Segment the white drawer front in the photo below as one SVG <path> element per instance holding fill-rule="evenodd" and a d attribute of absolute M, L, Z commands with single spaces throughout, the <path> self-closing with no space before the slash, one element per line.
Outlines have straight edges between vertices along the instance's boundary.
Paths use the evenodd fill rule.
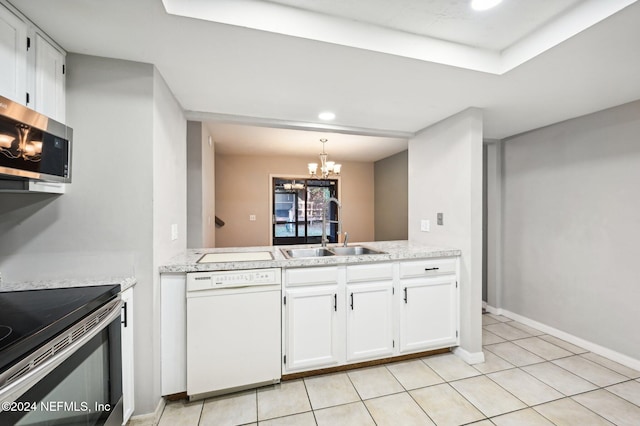
<path fill-rule="evenodd" d="M 453 274 L 456 273 L 457 258 L 440 258 L 438 259 L 428 259 L 413 261 L 405 261 L 400 263 L 400 278 L 407 278 Z"/>
<path fill-rule="evenodd" d="M 393 279 L 393 263 L 383 263 L 381 264 L 351 265 L 347 267 L 347 283 L 356 282 L 388 280 Z"/>
<path fill-rule="evenodd" d="M 338 267 L 334 266 L 329 267 L 313 267 L 301 268 L 287 269 L 285 273 L 286 277 L 285 285 L 289 286 L 292 285 L 307 285 L 330 284 L 336 284 L 338 280 Z"/>

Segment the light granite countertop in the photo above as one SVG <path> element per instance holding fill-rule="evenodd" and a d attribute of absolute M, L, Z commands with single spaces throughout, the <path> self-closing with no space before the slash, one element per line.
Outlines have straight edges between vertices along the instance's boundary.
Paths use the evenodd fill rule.
<path fill-rule="evenodd" d="M 217 248 L 205 249 L 190 249 L 174 258 L 166 264 L 160 267 L 160 273 L 183 273 L 188 272 L 269 268 L 277 267 L 284 268 L 333 265 L 363 263 L 373 263 L 383 261 L 458 256 L 462 253 L 459 249 L 429 246 L 424 244 L 406 241 L 381 241 L 379 242 L 366 242 L 349 244 L 349 246 L 363 246 L 385 253 L 353 256 L 329 256 L 306 258 L 287 259 L 282 253 L 280 249 L 320 247 L 320 244 L 308 245 Z M 274 260 L 220 262 L 210 263 L 197 263 L 202 256 L 209 253 L 250 253 L 253 252 L 270 252 Z M 330 248 L 336 244 L 329 244 Z"/>
<path fill-rule="evenodd" d="M 90 279 L 67 279 L 43 280 L 16 282 L 2 282 L 0 285 L 0 292 L 4 292 L 28 290 L 35 290 L 59 288 L 79 287 L 120 284 L 123 291 L 135 285 L 137 280 L 133 277 L 101 277 Z"/>

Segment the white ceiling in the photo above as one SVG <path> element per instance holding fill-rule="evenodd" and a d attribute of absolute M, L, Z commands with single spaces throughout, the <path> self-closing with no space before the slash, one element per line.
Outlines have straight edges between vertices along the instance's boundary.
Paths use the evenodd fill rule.
<path fill-rule="evenodd" d="M 216 145 L 216 153 L 242 155 L 271 154 L 281 153 L 291 156 L 308 156 L 310 161 L 318 161 L 317 154 L 322 153 L 322 144 L 319 139 L 326 138 L 325 150 L 329 155 L 329 160 L 346 161 L 358 161 L 373 162 L 407 149 L 407 140 L 400 138 L 380 137 L 294 129 L 273 128 L 227 123 L 218 123 L 208 125 Z"/>
<path fill-rule="evenodd" d="M 254 143 L 251 152 L 263 151 L 281 155 L 304 155 L 290 143 L 278 144 L 273 141 L 287 138 L 281 130 L 318 128 L 330 135 L 327 150 L 333 158 L 344 146 L 344 158 L 379 158 L 407 146 L 395 141 L 368 138 L 372 135 L 405 137 L 470 106 L 483 108 L 485 138 L 502 138 L 640 98 L 640 4 L 631 0 L 506 0 L 495 10 L 471 15 L 464 0 L 326 0 L 322 2 L 307 0 L 164 0 L 189 16 L 189 6 L 217 11 L 218 23 L 205 14 L 196 19 L 166 13 L 162 0 L 10 0 L 68 51 L 155 64 L 190 118 L 228 122 L 209 125 L 225 137 L 215 136 L 222 152 L 247 152 L 246 143 Z M 279 128 L 256 137 L 256 129 L 233 129 L 244 122 Z M 320 131 L 309 135 L 309 155 L 318 154 Z M 321 123 L 316 114 L 329 109 L 338 115 L 332 124 Z M 368 135 L 352 143 L 345 140 L 349 133 Z"/>
<path fill-rule="evenodd" d="M 471 0 L 403 0 L 391 2 L 347 0 L 338 5 L 330 1 L 314 2 L 307 0 L 268 1 L 263 0 L 162 0 L 167 12 L 174 15 L 243 27 L 363 49 L 496 74 L 503 74 L 621 10 L 636 0 L 509 0 L 490 10 L 479 12 L 470 9 Z M 388 19 L 395 16 L 395 23 Z"/>
<path fill-rule="evenodd" d="M 270 0 L 269 2 L 340 18 L 366 23 L 394 30 L 492 50 L 503 50 L 541 27 L 550 20 L 562 14 L 579 3 L 585 3 L 581 0 L 514 0 L 506 1 L 499 7 L 489 12 L 479 13 L 470 8 L 468 1 L 434 0 L 366 0 Z"/>
<path fill-rule="evenodd" d="M 548 21 L 583 1 L 581 0 L 511 0 L 490 12 L 479 13 L 470 8 L 468 1 L 420 0 L 371 0 L 365 1 L 355 0 L 270 0 L 274 3 L 332 16 L 370 24 L 390 29 L 486 49 L 497 50 L 505 49 L 544 25 Z"/>

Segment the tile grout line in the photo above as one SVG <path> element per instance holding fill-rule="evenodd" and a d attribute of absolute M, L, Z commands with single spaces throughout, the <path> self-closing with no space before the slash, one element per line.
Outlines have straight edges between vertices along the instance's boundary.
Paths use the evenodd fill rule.
<path fill-rule="evenodd" d="M 463 395 L 455 387 L 450 384 L 450 382 L 446 382 L 447 385 L 452 389 L 473 407 L 480 413 L 485 417 L 481 420 L 477 420 L 471 423 L 488 419 L 490 418 L 478 407 L 470 401 Z M 463 379 L 458 379 L 457 381 L 461 380 L 465 380 Z M 474 377 L 479 377 L 477 376 L 471 376 Z M 470 378 L 472 377 L 467 377 Z"/>
<path fill-rule="evenodd" d="M 572 402 L 573 401 L 584 408 L 598 416 L 608 422 L 614 424 L 616 424 L 606 418 L 602 415 L 596 412 L 590 408 L 584 405 L 578 401 L 571 397 Z M 602 388 L 596 390 L 603 390 L 607 392 L 608 392 L 606 389 Z M 617 395 L 611 394 L 615 396 Z M 592 392 L 596 391 L 594 390 L 595 391 L 590 391 Z M 586 393 L 588 392 L 583 392 Z"/>
<path fill-rule="evenodd" d="M 527 407 L 508 412 L 502 413 L 496 416 L 488 417 L 489 420 L 501 416 L 506 415 L 517 412 L 526 410 L 531 409 L 533 410 L 551 423 L 555 425 L 557 424 L 555 423 L 534 409 L 534 407 L 539 406 L 567 398 L 571 398 L 549 384 L 546 383 L 521 368 L 526 366 L 533 365 L 538 365 L 553 361 L 551 360 L 547 360 L 543 358 L 544 361 L 536 363 L 528 364 L 520 366 L 516 366 L 502 370 L 495 371 L 491 373 L 481 373 L 498 386 L 505 391 L 524 404 Z M 488 374 L 498 373 L 499 372 L 512 370 L 517 369 L 528 375 L 532 377 L 536 380 L 544 384 L 559 393 L 563 397 L 558 398 L 538 404 L 531 405 L 526 403 L 499 384 L 495 381 L 488 377 Z M 514 343 L 523 350 L 528 352 L 541 358 L 542 357 L 515 343 Z M 500 342 L 502 343 L 511 342 L 512 344 L 514 340 L 520 340 L 525 339 L 530 337 L 524 337 L 526 338 L 521 338 L 509 340 L 510 339 L 505 339 L 505 342 Z M 508 363 L 511 364 L 511 362 L 496 354 L 489 350 L 489 352 Z M 485 331 L 495 334 L 499 337 L 504 339 L 505 338 L 488 330 Z M 572 353 L 573 354 L 569 356 L 577 355 Z M 533 337 L 538 337 L 536 336 L 530 336 Z M 579 378 L 580 376 L 575 375 Z M 563 347 L 559 349 L 564 349 Z"/>
<path fill-rule="evenodd" d="M 318 425 L 318 423 L 314 407 L 313 406 L 312 401 L 311 401 L 305 378 L 302 379 L 302 380 L 305 390 L 311 411 L 316 426 Z"/>
<path fill-rule="evenodd" d="M 536 336 L 529 336 L 531 337 L 526 337 L 514 339 L 508 340 L 510 339 L 505 339 L 506 341 L 514 344 L 523 350 L 531 354 L 543 359 L 543 361 L 541 362 L 523 365 L 521 366 L 515 366 L 513 368 L 509 368 L 504 370 L 500 370 L 490 373 L 485 373 L 479 372 L 484 376 L 503 390 L 525 405 L 527 407 L 507 412 L 491 417 L 486 416 L 489 419 L 516 412 L 521 411 L 528 409 L 533 409 L 534 407 L 542 405 L 561 400 L 567 398 L 573 399 L 572 396 L 568 396 L 559 390 L 549 384 L 546 383 L 521 368 L 526 366 L 533 365 L 538 365 L 554 361 L 545 359 L 541 356 L 513 342 L 516 340 L 520 340 L 527 339 L 533 337 L 538 337 Z M 518 370 L 529 376 L 559 393 L 563 397 L 553 399 L 549 401 L 541 402 L 543 403 L 535 404 L 531 405 L 522 400 L 501 385 L 497 382 L 492 379 L 487 375 L 490 374 L 497 373 L 503 371 L 513 370 L 514 368 Z M 570 353 L 572 354 L 564 357 L 558 358 L 557 359 L 567 358 L 573 356 L 578 356 L 574 353 Z M 494 355 L 498 357 L 511 364 L 511 362 L 490 351 Z M 572 352 L 567 350 L 556 345 L 555 346 L 568 352 Z M 469 402 L 475 407 L 482 412 L 479 407 L 476 407 L 470 400 Z M 598 389 L 596 390 L 603 389 L 595 384 L 594 384 Z M 575 375 L 585 380 L 587 380 L 582 377 L 578 375 Z M 596 413 L 595 414 L 602 418 L 605 418 Z M 499 334 L 498 337 L 505 338 L 500 335 Z M 491 332 L 489 329 L 485 331 Z M 546 419 L 552 423 L 550 419 Z M 548 342 L 548 343 L 553 345 L 552 343 Z M 590 390 L 589 393 L 594 390 Z M 462 395 L 464 399 L 464 395 Z M 484 330 L 484 325 L 483 328 Z M 513 327 L 516 328 L 518 327 Z M 494 334 L 498 335 L 495 333 Z"/>
<path fill-rule="evenodd" d="M 437 426 L 436 422 L 429 415 L 413 396 L 410 392 L 398 378 L 394 375 L 392 371 L 388 369 L 387 365 L 385 365 L 390 374 L 395 378 L 404 390 L 404 391 L 418 407 L 427 417 L 433 424 Z M 424 361 L 422 357 L 416 360 L 421 362 L 435 374 L 443 380 L 444 380 L 437 372 L 430 367 Z M 434 384 L 430 386 L 434 386 L 439 384 Z M 375 418 L 374 421 L 375 423 Z"/>
<path fill-rule="evenodd" d="M 635 378 L 627 376 L 627 375 L 612 369 L 607 366 L 600 363 L 596 361 L 594 361 L 583 356 L 583 355 L 591 353 L 598 356 L 601 356 L 593 352 L 588 351 L 588 352 L 577 354 L 576 355 L 584 360 L 592 363 L 599 366 L 611 371 L 617 374 L 628 378 L 632 380 L 635 380 Z M 615 361 L 611 360 L 609 360 L 615 363 L 617 363 Z M 604 358 L 608 360 L 607 357 L 602 357 Z M 619 364 L 623 366 L 625 365 Z M 632 370 L 634 369 L 628 368 Z"/>
<path fill-rule="evenodd" d="M 607 421 L 607 418 L 573 398 L 578 396 L 603 390 L 608 394 L 634 407 L 640 408 L 640 405 L 614 393 L 607 388 L 623 384 L 640 382 L 639 378 L 633 377 L 615 370 L 597 361 L 584 356 L 593 352 L 587 351 L 578 353 L 541 338 L 545 334 L 507 339 L 486 329 L 484 324 L 482 330 L 495 335 L 505 341 L 488 345 L 482 345 L 482 349 L 486 350 L 499 359 L 511 365 L 510 361 L 486 348 L 487 346 L 498 345 L 502 343 L 512 343 L 519 348 L 528 353 L 543 359 L 542 361 L 521 365 L 515 365 L 511 367 L 483 373 L 473 365 L 469 365 L 479 374 L 451 380 L 447 380 L 429 365 L 424 358 L 417 359 L 444 382 L 430 384 L 410 391 L 388 367 L 393 363 L 381 365 L 399 385 L 402 391 L 376 396 L 365 400 L 348 373 L 344 373 L 373 422 L 377 425 L 376 421 L 368 407 L 366 401 L 404 393 L 408 395 L 411 399 L 429 419 L 435 424 L 435 422 L 413 396 L 411 391 L 433 387 L 439 385 L 446 384 L 473 407 L 492 423 L 491 419 L 517 412 L 531 409 L 551 423 L 556 424 L 535 409 L 537 407 L 563 400 L 570 400 L 586 410 Z M 477 406 L 463 395 L 452 383 L 483 376 L 524 405 L 524 407 L 502 413 L 489 417 Z M 531 405 L 527 404 L 499 383 L 492 379 L 489 375 L 512 370 L 516 369 L 557 392 L 562 396 L 551 400 Z M 524 369 L 530 366 L 546 364 L 547 363 L 554 366 L 594 386 L 596 388 L 568 395 Z M 625 378 L 625 380 L 601 386 L 591 381 L 579 374 L 569 370 L 553 362 L 578 356 L 583 361 Z M 547 359 L 528 349 L 517 344 L 518 340 L 536 338 L 571 354 L 551 359 Z M 315 424 L 318 425 L 316 411 L 312 405 L 306 380 L 302 379 L 305 392 Z M 197 425 L 203 421 L 205 399 L 200 403 Z M 524 333 L 531 334 L 509 324 L 517 322 L 510 319 L 506 321 L 498 321 L 493 324 L 506 324 Z M 256 423 L 260 424 L 259 418 L 258 393 L 256 389 L 255 393 L 256 413 Z M 159 418 L 159 423 L 167 412 L 167 405 L 166 404 Z M 273 419 L 281 419 L 306 412 L 290 414 Z M 356 401 L 323 408 L 337 407 L 352 404 Z M 605 357 L 601 357 L 606 360 L 616 363 Z"/>
<path fill-rule="evenodd" d="M 591 352 L 587 351 L 582 353 L 575 353 L 545 340 L 545 342 L 571 353 L 571 355 L 557 358 L 538 363 L 529 364 L 521 366 L 516 366 L 516 368 L 520 370 L 553 389 L 562 395 L 563 397 L 542 403 L 533 405 L 525 404 L 528 408 L 534 409 L 535 407 L 564 399 L 570 399 L 589 411 L 608 422 L 610 420 L 574 399 L 575 396 L 597 391 L 603 390 L 614 396 L 618 397 L 624 401 L 629 403 L 633 406 L 640 407 L 632 402 L 609 391 L 606 387 L 617 385 L 623 383 L 633 382 L 634 379 L 597 362 L 582 356 L 583 355 Z M 544 382 L 521 368 L 526 366 L 542 364 L 548 362 L 578 377 L 595 386 L 597 388 L 571 395 L 567 395 L 555 388 L 551 385 Z M 627 380 L 609 385 L 605 386 L 601 386 L 588 380 L 584 377 L 580 375 L 568 370 L 557 364 L 552 362 L 559 359 L 565 359 L 571 357 L 578 357 L 595 365 L 599 366 L 619 375 L 626 377 Z M 507 340 L 507 342 L 512 342 L 524 350 L 542 358 L 541 356 L 530 351 L 514 342 L 516 340 L 522 340 L 526 338 L 519 338 L 517 339 Z M 536 410 L 536 412 L 552 423 L 551 420 Z M 493 382 L 502 388 L 498 382 Z M 506 369 L 498 371 L 506 371 L 512 369 Z M 485 331 L 492 333 L 490 329 Z M 499 415 L 509 414 L 507 412 Z M 492 352 L 496 356 L 503 358 Z M 522 411 L 520 410 L 516 410 L 512 412 Z M 502 338 L 502 336 L 493 333 Z M 496 415 L 490 418 L 498 417 Z M 503 388 L 506 391 L 510 393 L 509 391 Z M 518 400 L 521 400 L 514 395 Z M 506 358 L 505 361 L 509 362 Z M 540 337 L 536 336 L 531 336 L 534 337 Z M 487 378 L 491 380 L 488 376 Z"/>
<path fill-rule="evenodd" d="M 255 402 L 256 410 L 255 408 L 256 420 L 256 424 L 259 425 L 259 408 L 258 403 L 259 405 L 258 398 L 258 392 L 256 388 L 255 393 Z"/>
<path fill-rule="evenodd" d="M 204 403 L 206 399 L 205 399 L 201 401 L 200 406 L 200 412 L 198 418 L 197 425 L 199 425 L 202 419 L 202 417 L 204 409 Z"/>

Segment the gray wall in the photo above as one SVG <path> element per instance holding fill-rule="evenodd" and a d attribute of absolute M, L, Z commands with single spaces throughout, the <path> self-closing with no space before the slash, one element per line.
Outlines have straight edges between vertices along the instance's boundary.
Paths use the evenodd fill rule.
<path fill-rule="evenodd" d="M 374 235 L 376 241 L 401 240 L 408 240 L 408 151 L 404 151 L 374 163 Z"/>
<path fill-rule="evenodd" d="M 637 329 L 640 322 L 640 276 L 637 265 L 640 254 L 640 202 L 639 192 L 640 171 L 640 101 L 628 104 L 533 131 L 504 141 L 503 246 L 503 308 L 636 359 L 640 359 L 640 342 Z"/>
<path fill-rule="evenodd" d="M 461 250 L 460 293 L 460 326 L 462 355 L 470 362 L 480 362 L 484 359 L 482 353 L 482 165 L 482 110 L 471 108 L 444 120 L 422 131 L 409 141 L 409 240 L 426 243 L 435 246 L 453 247 Z M 431 222 L 431 232 L 420 232 L 420 222 L 423 218 Z M 437 212 L 444 213 L 444 226 L 436 226 Z"/>
<path fill-rule="evenodd" d="M 187 124 L 187 246 L 190 248 L 202 247 L 203 236 L 202 233 L 203 222 L 202 177 L 202 122 L 188 121 Z"/>
<path fill-rule="evenodd" d="M 73 183 L 68 185 L 66 194 L 59 196 L 28 194 L 0 194 L 0 269 L 4 279 L 10 281 L 107 275 L 137 275 L 143 285 L 150 285 L 151 273 L 152 224 L 151 220 L 152 198 L 152 135 L 153 69 L 151 65 L 109 60 L 70 54 L 68 58 L 67 93 L 67 122 L 74 130 L 72 175 Z"/>
<path fill-rule="evenodd" d="M 92 278 L 108 276 L 135 276 L 135 360 L 136 414 L 152 413 L 159 400 L 158 280 L 157 265 L 186 245 L 185 120 L 179 107 L 152 65 L 74 54 L 67 55 L 67 122 L 74 130 L 73 182 L 64 195 L 0 194 L 0 270 L 5 281 L 15 281 L 58 278 Z M 170 242 L 170 223 L 179 224 L 179 240 Z"/>
<path fill-rule="evenodd" d="M 502 307 L 500 300 L 501 294 L 501 273 L 502 269 L 501 248 L 501 215 L 502 175 L 501 152 L 502 142 L 498 140 L 485 140 L 484 150 L 485 156 L 484 180 L 485 190 L 484 194 L 485 208 L 485 217 L 484 254 L 485 260 L 484 273 L 483 300 L 491 307 L 498 308 Z"/>
<path fill-rule="evenodd" d="M 154 66 L 153 75 L 153 203 L 152 217 L 153 221 L 153 285 L 135 293 L 135 309 L 143 309 L 143 323 L 136 322 L 136 350 L 140 349 L 135 355 L 136 381 L 136 414 L 152 413 L 156 408 L 160 399 L 161 390 L 160 335 L 160 280 L 159 267 L 165 264 L 176 255 L 184 253 L 187 239 L 186 224 L 187 197 L 186 192 L 186 120 L 182 109 L 157 69 Z M 171 229 L 174 224 L 178 231 L 177 239 L 173 240 Z"/>
<path fill-rule="evenodd" d="M 187 126 L 187 199 L 188 231 L 187 246 L 191 248 L 214 247 L 215 243 L 215 150 L 209 129 L 201 122 L 188 121 Z"/>

